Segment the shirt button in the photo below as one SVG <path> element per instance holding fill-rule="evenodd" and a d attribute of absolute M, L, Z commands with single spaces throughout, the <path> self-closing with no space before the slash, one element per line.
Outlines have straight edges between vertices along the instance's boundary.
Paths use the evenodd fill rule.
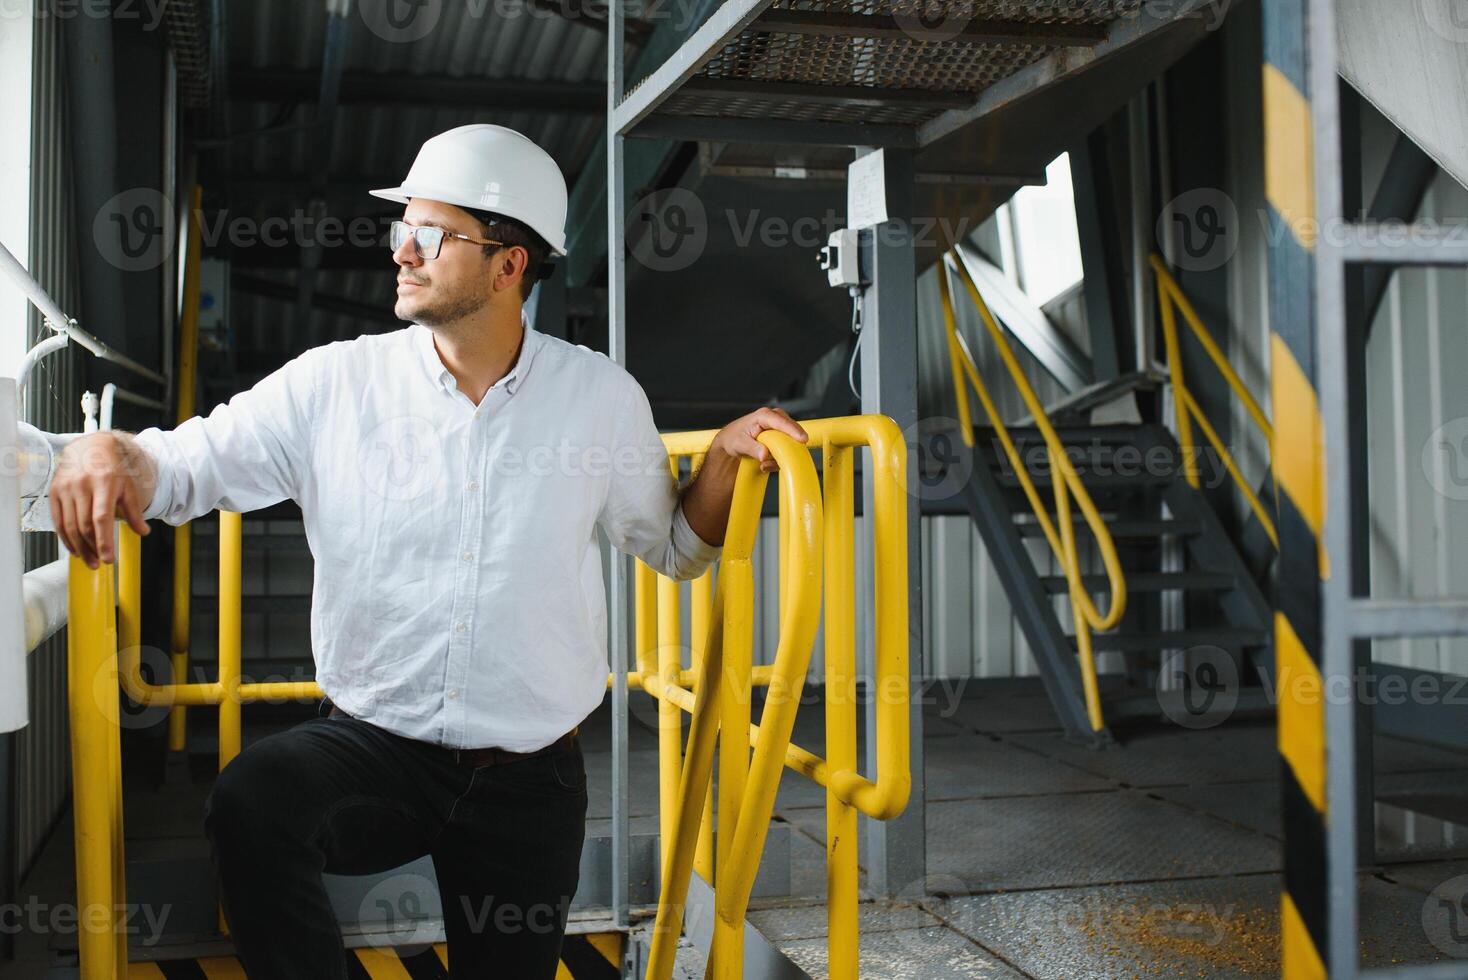
<path fill-rule="evenodd" d="M 455 624 L 455 631 L 459 633 L 463 633 L 467 631 L 467 624 L 463 622 L 459 622 Z"/>
<path fill-rule="evenodd" d="M 461 556 L 462 560 L 466 562 L 471 562 L 474 557 L 473 553 L 466 551 Z"/>
<path fill-rule="evenodd" d="M 447 697 L 450 699 L 457 699 L 459 692 L 457 689 L 452 689 L 447 692 Z"/>
<path fill-rule="evenodd" d="M 470 492 L 476 492 L 480 489 L 480 485 L 478 481 L 470 481 L 467 485 L 466 489 Z"/>

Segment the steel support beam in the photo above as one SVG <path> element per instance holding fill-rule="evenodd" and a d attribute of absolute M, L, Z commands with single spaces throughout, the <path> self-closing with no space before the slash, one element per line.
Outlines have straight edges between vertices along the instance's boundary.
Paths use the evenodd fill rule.
<path fill-rule="evenodd" d="M 746 99 L 765 101 L 788 100 L 831 106 L 871 108 L 898 106 L 914 106 L 932 110 L 963 107 L 971 104 L 973 93 L 915 88 L 906 89 L 886 88 L 864 85 L 826 85 L 739 78 L 705 77 L 696 76 L 687 80 L 677 93 L 713 98 Z"/>
<path fill-rule="evenodd" d="M 1123 239 L 1109 151 L 1107 123 L 1078 142 L 1070 151 L 1079 242 L 1084 274 L 1083 284 L 1087 324 L 1090 336 L 1093 377 L 1098 381 L 1112 381 L 1131 369 L 1136 359 L 1132 349 L 1131 315 L 1127 304 L 1127 284 L 1120 245 Z"/>
<path fill-rule="evenodd" d="M 697 73 L 718 51 L 735 38 L 771 4 L 774 0 L 728 0 L 718 6 L 707 20 L 623 100 L 618 96 L 608 107 L 611 134 L 628 134 L 651 114 L 686 81 Z"/>
<path fill-rule="evenodd" d="M 1344 255 L 1324 235 L 1312 242 L 1296 222 L 1308 216 L 1321 228 L 1340 227 L 1344 218 L 1335 0 L 1268 0 L 1265 17 L 1266 93 L 1265 118 L 1280 130 L 1270 133 L 1266 187 L 1287 236 L 1271 249 L 1271 327 L 1278 339 L 1272 372 L 1277 387 L 1304 378 L 1294 391 L 1314 395 L 1315 405 L 1303 404 L 1304 414 L 1278 419 L 1275 466 L 1281 489 L 1281 583 L 1318 575 L 1318 580 L 1281 593 L 1281 618 L 1297 617 L 1323 679 L 1354 678 L 1355 650 L 1349 617 L 1356 579 L 1354 540 L 1351 465 L 1349 334 L 1346 309 Z M 1317 817 L 1309 817 L 1306 806 L 1286 807 L 1286 855 L 1293 853 L 1297 887 L 1306 888 L 1310 932 L 1284 951 L 1284 960 L 1300 963 L 1305 941 L 1313 942 L 1321 964 L 1331 977 L 1355 977 L 1360 969 L 1357 864 L 1358 839 L 1355 687 L 1350 698 L 1325 698 L 1324 710 L 1305 708 L 1313 736 L 1321 738 L 1323 770 L 1305 778 L 1321 792 Z M 1313 181 L 1301 189 L 1278 169 L 1289 149 L 1297 167 L 1302 148 L 1313 163 Z M 1301 474 L 1323 487 L 1324 503 L 1307 501 Z M 1288 752 L 1311 763 L 1295 771 L 1314 769 L 1313 757 L 1295 740 Z M 1313 446 L 1300 422 L 1318 410 Z M 1279 466 L 1280 455 L 1302 453 L 1289 468 Z M 1302 613 L 1294 601 L 1303 597 L 1311 608 Z M 1289 723 L 1281 697 L 1281 731 Z M 1291 104 L 1305 114 L 1283 115 Z M 1279 363 L 1286 349 L 1292 362 Z"/>
<path fill-rule="evenodd" d="M 1406 134 L 1400 134 L 1394 147 L 1374 196 L 1367 220 L 1380 222 L 1390 220 L 1409 221 L 1416 217 L 1428 190 L 1439 169 L 1434 161 Z M 1364 279 L 1362 298 L 1365 332 L 1368 339 L 1394 271 L 1391 267 L 1371 266 L 1360 270 Z M 1361 98 L 1351 89 L 1353 99 L 1359 104 Z M 1355 210 L 1348 208 L 1347 214 L 1356 214 Z"/>
<path fill-rule="evenodd" d="M 795 145 L 822 145 L 839 146 L 868 145 L 916 149 L 916 131 L 913 127 L 881 124 L 813 123 L 793 120 L 738 118 L 684 115 L 658 115 L 645 120 L 627 135 L 640 138 L 657 138 L 688 141 L 720 141 L 740 143 L 773 143 Z"/>
<path fill-rule="evenodd" d="M 1109 28 L 1104 41 L 1087 49 L 1062 49 L 986 88 L 971 107 L 946 111 L 919 127 L 918 144 L 922 148 L 998 110 L 1017 105 L 1064 77 L 1083 72 L 1159 31 L 1169 29 L 1189 30 L 1200 37 L 1208 30 L 1199 11 L 1211 0 L 1168 0 L 1145 3 L 1136 14 L 1118 19 Z"/>
<path fill-rule="evenodd" d="M 425 106 L 485 109 L 503 109 L 596 115 L 605 111 L 605 88 L 594 82 L 573 82 L 508 78 L 500 79 L 438 75 L 406 75 L 395 73 L 346 72 L 341 76 L 338 97 L 341 104 L 396 106 Z M 237 68 L 230 73 L 229 97 L 235 102 L 306 102 L 317 98 L 321 79 L 318 72 L 281 68 Z"/>
<path fill-rule="evenodd" d="M 907 443 L 907 487 L 918 488 L 918 366 L 915 247 L 911 239 L 915 207 L 914 154 L 889 148 L 883 151 L 887 214 L 905 233 L 893 234 L 890 224 L 872 236 L 870 283 L 861 296 L 860 387 L 862 412 L 889 415 L 904 432 Z M 926 895 L 925 789 L 923 747 L 922 679 L 923 675 L 920 508 L 916 495 L 908 496 L 908 579 L 910 700 L 909 705 L 912 788 L 907 809 L 892 821 L 864 820 L 869 887 L 875 895 L 917 897 Z M 876 686 L 873 638 L 872 544 L 870 516 L 862 516 L 861 597 L 861 613 L 868 624 L 858 673 L 868 684 L 864 708 L 867 733 L 876 732 L 876 699 L 884 695 Z M 866 772 L 877 772 L 876 738 L 866 738 Z M 863 501 L 874 499 L 870 466 L 862 468 Z"/>
<path fill-rule="evenodd" d="M 922 39 L 923 24 L 888 15 L 849 14 L 810 10 L 777 9 L 768 11 L 758 19 L 758 29 L 776 33 L 907 41 Z M 1104 25 L 1053 23 L 1049 24 L 981 18 L 975 18 L 956 30 L 943 29 L 942 39 L 956 42 L 978 44 L 1007 44 L 1024 43 L 1043 46 L 1089 48 L 1101 44 L 1107 37 Z"/>
<path fill-rule="evenodd" d="M 614 923 L 620 928 L 629 926 L 630 816 L 629 724 L 627 680 L 629 654 L 635 643 L 631 592 L 631 560 L 607 541 L 609 655 L 613 678 L 611 702 L 612 740 L 612 782 L 611 817 L 612 883 L 611 908 Z M 625 139 L 616 124 L 615 106 L 622 100 L 625 87 L 625 7 L 615 2 L 609 8 L 607 43 L 606 128 L 605 132 L 607 225 L 608 355 L 612 361 L 626 368 L 626 275 L 625 220 L 626 210 Z"/>
<path fill-rule="evenodd" d="M 1337 477 L 1351 481 L 1350 533 L 1354 555 L 1370 555 L 1371 529 L 1367 400 L 1366 342 L 1369 329 L 1366 273 L 1384 271 L 1376 267 L 1351 266 L 1344 270 L 1347 391 L 1362 395 L 1348 400 L 1346 408 L 1351 465 L 1346 473 Z M 1371 698 L 1358 700 L 1354 742 L 1356 771 L 1357 862 L 1365 867 L 1375 863 L 1375 797 L 1374 746 L 1375 719 Z M 1345 215 L 1359 215 L 1364 205 L 1361 118 L 1362 101 L 1343 79 L 1338 85 L 1342 156 L 1342 210 Z M 1356 637 L 1352 644 L 1356 676 L 1368 677 L 1372 660 L 1372 641 Z M 1353 595 L 1370 595 L 1370 561 L 1351 562 Z"/>

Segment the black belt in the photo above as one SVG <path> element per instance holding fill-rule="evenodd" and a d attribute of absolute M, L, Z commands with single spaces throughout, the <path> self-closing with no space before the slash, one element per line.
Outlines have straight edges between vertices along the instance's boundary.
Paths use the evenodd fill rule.
<path fill-rule="evenodd" d="M 497 747 L 492 747 L 465 749 L 449 749 L 456 764 L 468 768 L 475 768 L 524 760 L 546 754 L 574 743 L 578 735 L 579 725 L 545 747 L 527 752 L 516 752 Z M 321 707 L 329 707 L 328 717 L 352 717 L 328 699 L 323 697 Z"/>

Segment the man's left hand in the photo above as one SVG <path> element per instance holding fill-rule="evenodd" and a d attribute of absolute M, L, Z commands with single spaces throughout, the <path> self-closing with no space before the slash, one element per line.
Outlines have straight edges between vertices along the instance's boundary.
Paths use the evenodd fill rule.
<path fill-rule="evenodd" d="M 766 430 L 780 431 L 803 443 L 808 440 L 808 434 L 783 408 L 765 406 L 732 422 L 718 432 L 710 444 L 709 453 L 722 452 L 736 461 L 740 457 L 748 457 L 759 461 L 762 472 L 774 472 L 778 470 L 778 466 L 768 448 L 758 441 L 759 434 Z"/>

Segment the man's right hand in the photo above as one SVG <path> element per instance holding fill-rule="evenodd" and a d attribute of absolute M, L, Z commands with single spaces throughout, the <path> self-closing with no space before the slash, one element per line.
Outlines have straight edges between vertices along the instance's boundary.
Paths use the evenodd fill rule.
<path fill-rule="evenodd" d="M 138 444 L 126 433 L 108 431 L 91 434 L 73 441 L 62 450 L 48 494 L 53 523 L 66 549 L 95 569 L 101 563 L 115 561 L 114 520 L 120 514 L 139 535 L 148 535 L 149 528 L 143 517 L 156 489 L 156 473 L 152 462 Z"/>

